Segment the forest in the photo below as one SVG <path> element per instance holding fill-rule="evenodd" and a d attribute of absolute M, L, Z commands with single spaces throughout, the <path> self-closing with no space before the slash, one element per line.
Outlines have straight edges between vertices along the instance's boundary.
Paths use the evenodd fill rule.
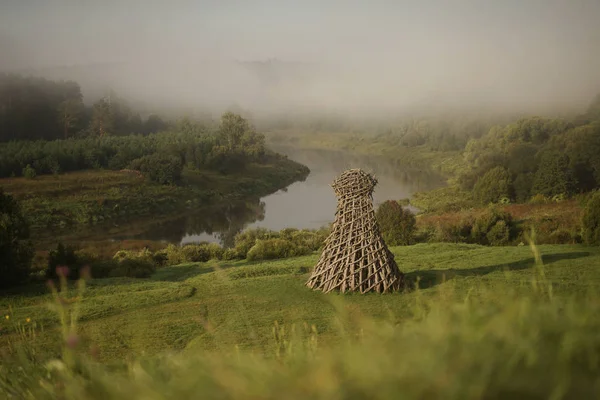
<path fill-rule="evenodd" d="M 15 140 L 49 140 L 111 135 L 147 134 L 166 130 L 168 124 L 157 115 L 151 114 L 144 119 L 129 106 L 127 102 L 112 91 L 89 106 L 85 104 L 80 85 L 72 81 L 55 81 L 39 77 L 0 73 L 0 142 Z"/>

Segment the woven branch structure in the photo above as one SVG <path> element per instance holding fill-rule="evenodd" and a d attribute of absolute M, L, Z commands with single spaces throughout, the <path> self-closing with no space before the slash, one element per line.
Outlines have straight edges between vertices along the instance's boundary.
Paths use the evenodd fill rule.
<path fill-rule="evenodd" d="M 341 174 L 331 185 L 338 199 L 335 220 L 330 234 L 326 240 L 323 252 L 311 276 L 306 284 L 311 288 L 327 293 L 336 290 L 343 292 L 359 292 L 363 293 L 374 291 L 381 293 L 400 289 L 404 280 L 392 254 L 387 247 L 380 233 L 374 210 L 372 195 L 377 182 L 376 178 L 359 169 L 350 169 Z"/>

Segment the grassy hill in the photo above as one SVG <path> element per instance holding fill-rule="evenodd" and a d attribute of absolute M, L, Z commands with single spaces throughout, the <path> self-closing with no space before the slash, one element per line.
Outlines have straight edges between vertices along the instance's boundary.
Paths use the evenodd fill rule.
<path fill-rule="evenodd" d="M 254 398 L 278 398 L 279 388 L 288 388 L 284 398 L 314 397 L 355 398 L 499 398 L 512 394 L 530 393 L 530 398 L 561 398 L 566 394 L 588 397 L 599 394 L 600 342 L 596 331 L 600 326 L 600 249 L 580 246 L 550 245 L 538 246 L 544 265 L 538 265 L 529 246 L 493 247 L 459 244 L 420 245 L 392 248 L 398 262 L 412 283 L 419 279 L 420 290 L 384 295 L 327 295 L 309 290 L 303 285 L 318 255 L 265 263 L 233 262 L 211 262 L 162 268 L 150 279 L 120 279 L 91 280 L 81 302 L 79 330 L 82 355 L 94 354 L 96 375 L 91 380 L 94 385 L 109 385 L 100 392 L 85 385 L 88 394 L 73 398 L 94 398 L 89 393 L 104 393 L 105 397 L 166 398 L 195 394 L 223 398 L 245 398 L 244 393 L 254 393 Z M 1 368 L 12 384 L 0 380 L 0 388 L 36 388 L 41 360 L 62 355 L 59 320 L 45 305 L 52 300 L 44 286 L 31 287 L 27 293 L 1 295 L 0 308 L 4 317 L 0 323 L 0 346 L 4 349 Z M 143 374 L 130 381 L 118 368 L 142 368 Z M 25 361 L 17 357 L 20 346 L 28 355 L 26 379 L 19 370 Z M 64 382 L 75 387 L 83 383 L 69 375 Z M 142 367 L 124 362 L 131 359 L 146 360 Z M 117 371 L 99 368 L 97 362 L 118 367 Z M 144 379 L 157 382 L 143 390 Z M 308 379 L 312 383 L 300 384 L 300 379 Z M 161 355 L 176 349 L 176 355 Z"/>

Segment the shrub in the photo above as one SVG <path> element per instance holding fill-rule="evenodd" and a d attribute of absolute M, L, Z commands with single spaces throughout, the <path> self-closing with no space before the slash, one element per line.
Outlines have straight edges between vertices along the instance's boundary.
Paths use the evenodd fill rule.
<path fill-rule="evenodd" d="M 544 196 L 543 194 L 539 194 L 539 193 L 535 195 L 528 201 L 532 204 L 545 204 L 549 202 L 549 199 Z"/>
<path fill-rule="evenodd" d="M 510 228 L 504 220 L 498 220 L 490 229 L 487 233 L 486 238 L 489 245 L 496 246 L 505 245 L 509 243 L 510 237 Z"/>
<path fill-rule="evenodd" d="M 180 248 L 185 262 L 205 262 L 211 260 L 211 254 L 210 250 L 207 245 L 203 244 L 188 244 Z"/>
<path fill-rule="evenodd" d="M 302 255 L 302 251 L 306 252 L 306 250 L 300 249 L 296 249 L 290 241 L 283 239 L 274 238 L 270 239 L 257 239 L 255 244 L 247 253 L 247 258 L 249 261 L 260 260 L 264 260 L 284 258 L 293 256 Z"/>
<path fill-rule="evenodd" d="M 294 245 L 298 247 L 305 247 L 311 251 L 317 251 L 324 243 L 326 236 L 321 235 L 317 232 L 313 232 L 305 230 L 301 230 L 293 233 L 291 237 L 291 240 Z"/>
<path fill-rule="evenodd" d="M 68 267 L 68 279 L 79 279 L 79 271 L 82 265 L 76 254 L 75 249 L 71 246 L 66 246 L 60 242 L 56 249 L 49 252 L 48 259 L 48 263 L 46 271 L 46 277 L 49 279 L 57 278 L 57 267 Z"/>
<path fill-rule="evenodd" d="M 126 250 L 121 250 L 117 251 L 113 257 L 113 259 L 119 262 L 130 259 L 141 259 L 150 262 L 154 262 L 154 256 L 152 252 L 147 249 L 143 249 L 138 251 Z"/>
<path fill-rule="evenodd" d="M 376 214 L 376 218 L 382 235 L 386 243 L 391 246 L 404 245 L 408 245 L 413 242 L 414 234 L 416 227 L 416 221 L 415 217 L 410 211 L 406 210 L 396 201 L 388 200 L 381 204 L 378 208 Z"/>
<path fill-rule="evenodd" d="M 513 187 L 516 201 L 519 202 L 526 202 L 530 198 L 532 185 L 533 185 L 533 174 L 530 173 L 526 174 L 520 174 L 516 176 L 513 183 Z"/>
<path fill-rule="evenodd" d="M 574 172 L 570 164 L 569 157 L 564 154 L 557 152 L 548 152 L 543 155 L 538 169 L 534 177 L 532 192 L 542 194 L 547 197 L 563 194 L 568 196 L 574 193 L 577 186 L 577 183 Z"/>
<path fill-rule="evenodd" d="M 198 244 L 194 243 L 190 243 L 183 246 L 177 246 L 173 244 L 169 244 L 166 249 L 159 251 L 160 255 L 159 256 L 155 253 L 154 257 L 160 257 L 162 261 L 161 265 L 175 265 L 192 262 L 205 262 L 211 259 L 225 259 L 225 250 L 219 245 L 215 243 L 202 243 Z M 237 258 L 237 253 L 233 254 L 231 252 L 226 255 L 232 259 Z"/>
<path fill-rule="evenodd" d="M 34 254 L 34 249 L 32 244 L 29 239 L 29 224 L 22 214 L 20 205 L 13 197 L 7 194 L 0 188 L 0 287 L 9 287 L 23 282 L 27 279 Z"/>
<path fill-rule="evenodd" d="M 514 227 L 511 215 L 494 207 L 491 207 L 481 215 L 475 219 L 475 220 L 471 234 L 472 242 L 484 245 L 506 245 L 514 236 Z"/>
<path fill-rule="evenodd" d="M 144 278 L 151 276 L 156 270 L 156 266 L 153 262 L 140 258 L 126 258 L 115 262 L 110 270 L 109 275 L 111 277 L 121 277 Z"/>
<path fill-rule="evenodd" d="M 33 179 L 37 176 L 36 171 L 30 164 L 27 164 L 25 168 L 23 168 L 22 173 L 23 176 L 27 179 Z"/>
<path fill-rule="evenodd" d="M 503 197 L 511 198 L 512 196 L 511 180 L 509 172 L 504 167 L 495 167 L 484 174 L 477 182 L 474 187 L 473 191 L 476 202 L 482 205 L 486 205 L 490 203 L 496 203 Z"/>
<path fill-rule="evenodd" d="M 224 250 L 219 244 L 215 243 L 209 243 L 205 245 L 210 254 L 210 259 L 214 259 L 219 260 L 223 259 Z"/>
<path fill-rule="evenodd" d="M 163 250 L 159 250 L 152 255 L 152 259 L 157 266 L 161 267 L 166 265 L 168 261 L 168 257 L 166 252 Z"/>
<path fill-rule="evenodd" d="M 173 244 L 169 244 L 164 251 L 167 260 L 166 265 L 177 265 L 185 262 L 185 258 L 179 246 Z"/>
<path fill-rule="evenodd" d="M 240 258 L 246 258 L 249 250 L 256 244 L 257 240 L 261 239 L 263 240 L 280 237 L 278 233 L 262 228 L 258 228 L 254 229 L 249 229 L 235 236 L 234 243 L 235 241 L 235 250 Z"/>
<path fill-rule="evenodd" d="M 145 156 L 131 162 L 130 168 L 132 169 L 139 170 L 147 179 L 160 184 L 174 184 L 180 180 L 183 167 L 183 163 L 180 157 L 156 153 L 154 154 Z"/>
<path fill-rule="evenodd" d="M 463 217 L 454 222 L 443 224 L 439 223 L 436 225 L 434 230 L 428 234 L 427 239 L 431 242 L 468 243 L 472 241 L 471 235 L 473 226 L 473 218 Z"/>
<path fill-rule="evenodd" d="M 600 245 L 600 191 L 596 191 L 589 199 L 586 204 L 582 218 L 582 235 L 585 243 L 591 245 Z"/>
<path fill-rule="evenodd" d="M 228 261 L 237 259 L 241 259 L 241 258 L 236 250 L 232 248 L 229 248 L 224 250 L 222 256 L 222 260 L 226 260 Z"/>

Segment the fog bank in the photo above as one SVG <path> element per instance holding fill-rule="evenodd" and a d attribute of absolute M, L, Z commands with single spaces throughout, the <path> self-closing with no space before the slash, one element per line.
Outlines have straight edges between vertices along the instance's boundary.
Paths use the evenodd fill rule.
<path fill-rule="evenodd" d="M 79 81 L 88 97 L 94 98 L 110 87 L 124 97 L 145 101 L 156 106 L 220 109 L 236 104 L 258 115 L 288 111 L 303 112 L 331 110 L 351 115 L 393 111 L 419 106 L 486 107 L 508 110 L 582 109 L 600 89 L 600 2 L 596 0 L 462 1 L 248 1 L 107 1 L 26 0 L 2 2 L 0 14 L 0 69 Z"/>

